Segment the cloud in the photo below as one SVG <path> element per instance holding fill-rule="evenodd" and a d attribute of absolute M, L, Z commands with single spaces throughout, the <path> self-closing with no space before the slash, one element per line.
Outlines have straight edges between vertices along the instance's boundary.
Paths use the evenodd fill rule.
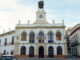
<path fill-rule="evenodd" d="M 22 21 L 20 22 L 27 24 L 27 22 L 29 19 L 32 24 L 36 19 L 36 13 L 37 7 L 36 9 L 38 0 L 0 0 L 0 26 L 1 26 L 7 31 L 10 29 L 8 28 L 14 29 L 16 24 L 17 24 L 20 19 Z M 62 19 L 66 20 L 65 21 L 65 25 L 69 27 L 70 26 L 72 26 L 78 23 L 80 18 L 80 12 L 79 14 L 80 8 L 79 9 L 80 4 L 80 0 L 44 0 L 45 2 L 45 10 L 47 13 L 47 19 L 51 24 L 53 19 L 57 22 L 62 22 Z M 0 31 L 2 30 L 1 28 Z"/>
<path fill-rule="evenodd" d="M 7 31 L 10 29 L 8 28 L 14 29 L 16 24 L 17 24 L 20 19 L 22 22 L 22 23 L 26 23 L 27 25 L 27 21 L 30 20 L 31 22 L 32 23 L 35 19 L 35 9 L 33 8 L 36 8 L 32 5 L 27 6 L 25 7 L 17 4 L 18 1 L 19 3 L 19 0 L 5 0 L 7 1 L 3 0 L 0 0 L 0 26 L 1 26 Z"/>

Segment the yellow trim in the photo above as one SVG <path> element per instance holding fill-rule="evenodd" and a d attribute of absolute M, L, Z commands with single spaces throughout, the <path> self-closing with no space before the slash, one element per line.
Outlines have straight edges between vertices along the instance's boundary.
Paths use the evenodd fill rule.
<path fill-rule="evenodd" d="M 37 29 L 35 28 L 43 29 L 41 28 L 45 29 L 43 28 L 50 29 L 59 28 L 63 28 L 64 30 L 65 26 L 61 26 L 63 27 L 16 27 L 16 29 Z"/>
<path fill-rule="evenodd" d="M 8 32 L 1 34 L 0 33 L 0 37 L 3 36 L 10 35 L 15 33 L 14 29 L 13 31 Z"/>

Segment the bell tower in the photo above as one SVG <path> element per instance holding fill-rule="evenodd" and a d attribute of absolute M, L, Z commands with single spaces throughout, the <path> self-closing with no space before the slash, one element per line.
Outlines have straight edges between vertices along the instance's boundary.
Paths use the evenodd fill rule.
<path fill-rule="evenodd" d="M 44 10 L 44 1 L 43 0 L 39 0 L 38 5 L 38 11 L 36 13 L 36 20 L 34 24 L 48 24 L 47 20 L 46 19 L 46 12 Z"/>
<path fill-rule="evenodd" d="M 41 0 L 38 2 L 38 8 L 40 9 L 44 9 L 44 2 L 45 1 Z"/>

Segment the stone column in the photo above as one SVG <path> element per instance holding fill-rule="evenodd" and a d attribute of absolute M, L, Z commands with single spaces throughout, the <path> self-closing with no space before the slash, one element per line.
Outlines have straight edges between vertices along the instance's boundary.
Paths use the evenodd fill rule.
<path fill-rule="evenodd" d="M 54 44 L 56 41 L 56 34 L 54 33 L 53 39 L 54 37 Z"/>
<path fill-rule="evenodd" d="M 14 56 L 17 57 L 19 56 L 19 43 L 15 43 L 14 46 Z"/>
<path fill-rule="evenodd" d="M 16 36 L 15 40 L 16 40 L 14 44 L 14 56 L 17 57 L 19 56 L 19 48 L 20 36 L 20 29 L 18 30 L 17 28 L 16 32 Z"/>
<path fill-rule="evenodd" d="M 44 48 L 44 57 L 47 58 L 48 57 L 47 52 L 47 45 L 45 43 Z"/>
<path fill-rule="evenodd" d="M 45 43 L 48 43 L 48 36 L 49 35 L 45 34 L 46 40 L 45 38 Z"/>
<path fill-rule="evenodd" d="M 64 47 L 64 56 L 67 57 L 68 57 L 67 45 L 65 42 Z"/>
<path fill-rule="evenodd" d="M 37 35 L 35 35 L 35 43 L 38 43 Z"/>
<path fill-rule="evenodd" d="M 64 39 L 65 41 L 64 36 L 64 34 L 61 35 L 61 39 L 64 43 L 65 42 Z"/>
<path fill-rule="evenodd" d="M 57 49 L 56 48 L 58 47 L 54 47 L 54 56 L 57 55 Z"/>
<path fill-rule="evenodd" d="M 27 33 L 27 43 L 29 43 L 29 33 Z"/>
<path fill-rule="evenodd" d="M 35 58 L 38 58 L 38 50 L 39 52 L 38 48 L 39 50 L 37 43 L 36 45 L 35 54 Z"/>

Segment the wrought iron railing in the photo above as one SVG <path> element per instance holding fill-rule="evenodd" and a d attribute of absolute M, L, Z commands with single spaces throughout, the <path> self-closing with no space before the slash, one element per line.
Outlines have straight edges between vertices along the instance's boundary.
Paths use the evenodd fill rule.
<path fill-rule="evenodd" d="M 79 45 L 78 41 L 75 41 L 71 43 L 71 47 Z"/>

